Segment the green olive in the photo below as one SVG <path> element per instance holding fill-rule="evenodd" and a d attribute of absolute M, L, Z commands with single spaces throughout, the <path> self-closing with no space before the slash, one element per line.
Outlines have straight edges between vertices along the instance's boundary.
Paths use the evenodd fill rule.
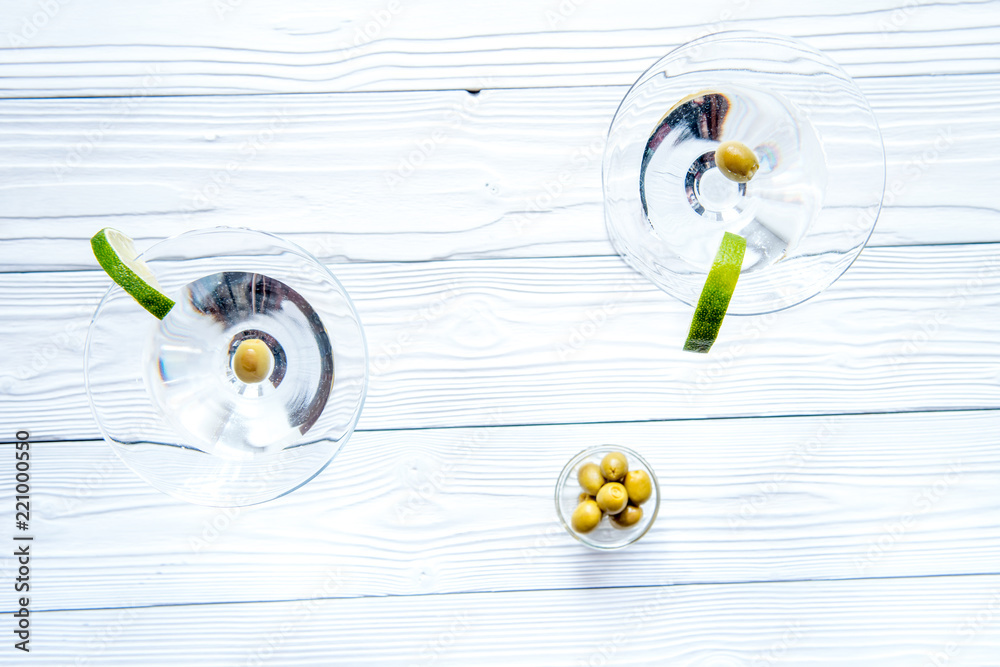
<path fill-rule="evenodd" d="M 616 514 L 624 509 L 628 503 L 628 495 L 626 489 L 621 483 L 615 482 L 609 482 L 603 486 L 596 496 L 596 502 L 599 507 L 610 514 Z"/>
<path fill-rule="evenodd" d="M 272 353 L 263 340 L 256 339 L 245 339 L 240 342 L 233 355 L 232 364 L 233 371 L 240 381 L 248 384 L 259 383 L 270 375 L 274 362 Z"/>
<path fill-rule="evenodd" d="M 644 470 L 632 470 L 627 473 L 623 483 L 628 494 L 630 501 L 636 505 L 640 505 L 650 498 L 652 491 L 652 485 L 650 477 Z"/>
<path fill-rule="evenodd" d="M 600 467 L 594 463 L 587 463 L 581 467 L 578 473 L 578 480 L 582 488 L 590 495 L 596 495 L 605 482 L 605 480 L 601 473 Z"/>
<path fill-rule="evenodd" d="M 747 146 L 741 142 L 735 141 L 727 141 L 719 145 L 715 153 L 715 159 L 716 165 L 727 179 L 740 183 L 746 183 L 752 179 L 759 167 L 759 162 L 753 151 Z"/>
<path fill-rule="evenodd" d="M 571 521 L 572 528 L 579 533 L 587 533 L 593 530 L 599 523 L 602 517 L 602 513 L 597 503 L 593 500 L 585 500 L 578 505 L 572 514 Z"/>
<path fill-rule="evenodd" d="M 624 478 L 628 470 L 628 465 L 626 456 L 620 452 L 610 452 L 603 458 L 600 468 L 605 479 L 610 482 L 618 482 Z"/>
<path fill-rule="evenodd" d="M 578 503 L 582 503 L 588 500 L 594 500 L 594 496 L 585 492 L 579 494 L 578 499 Z"/>
<path fill-rule="evenodd" d="M 643 512 L 641 508 L 635 505 L 629 504 L 619 513 L 611 517 L 612 522 L 616 527 L 625 528 L 635 525 L 642 519 Z"/>

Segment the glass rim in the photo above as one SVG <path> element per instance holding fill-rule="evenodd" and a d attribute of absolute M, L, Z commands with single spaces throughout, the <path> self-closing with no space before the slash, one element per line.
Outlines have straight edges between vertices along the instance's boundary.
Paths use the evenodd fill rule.
<path fill-rule="evenodd" d="M 810 279 L 801 281 L 778 295 L 777 291 L 768 297 L 755 296 L 756 301 L 740 302 L 738 286 L 727 315 L 734 316 L 762 315 L 784 310 L 803 303 L 823 292 L 843 276 L 868 245 L 884 206 L 887 172 L 884 138 L 876 116 L 867 97 L 846 70 L 829 56 L 801 39 L 769 32 L 739 29 L 713 32 L 675 46 L 644 70 L 629 88 L 618 104 L 607 131 L 601 174 L 605 223 L 613 248 L 630 266 L 671 296 L 693 308 L 699 301 L 701 283 L 695 291 L 687 284 L 692 280 L 677 273 L 676 285 L 659 274 L 671 274 L 669 269 L 644 257 L 630 246 L 637 242 L 638 233 L 629 231 L 628 214 L 611 208 L 611 195 L 622 193 L 614 184 L 615 170 L 609 163 L 615 142 L 620 140 L 616 134 L 620 121 L 639 89 L 653 77 L 663 74 L 669 78 L 695 74 L 691 71 L 668 74 L 664 64 L 692 49 L 712 44 L 731 42 L 754 42 L 762 45 L 796 49 L 807 55 L 854 94 L 852 100 L 865 118 L 865 132 L 872 132 L 870 173 L 878 179 L 878 186 L 867 193 L 868 200 L 850 203 L 849 208 L 857 212 L 857 219 L 831 231 L 849 236 L 849 247 L 821 253 L 833 257 L 818 268 L 810 267 Z M 762 275 L 774 275 L 773 268 L 789 261 L 816 254 L 798 255 L 792 253 L 749 275 L 758 274 L 755 284 L 756 292 L 764 289 Z M 826 206 L 823 202 L 811 220 L 816 222 Z M 816 230 L 807 229 L 801 239 L 808 239 Z M 707 265 L 704 272 L 694 271 L 703 281 L 708 272 Z M 835 181 L 839 188 L 845 187 L 841 181 Z M 745 74 L 754 70 L 739 70 Z M 774 74 L 786 74 L 777 69 Z M 788 76 L 800 76 L 795 71 Z M 828 234 L 830 229 L 817 232 Z"/>
<path fill-rule="evenodd" d="M 326 469 L 355 432 L 366 402 L 371 375 L 369 367 L 370 360 L 366 332 L 354 301 L 347 289 L 327 265 L 297 243 L 279 235 L 246 227 L 212 226 L 178 232 L 159 240 L 138 254 L 139 258 L 152 263 L 172 260 L 156 257 L 156 251 L 171 243 L 214 234 L 221 234 L 260 239 L 256 246 L 263 249 L 268 243 L 282 251 L 294 253 L 318 272 L 320 281 L 328 281 L 342 307 L 346 307 L 344 314 L 360 349 L 355 351 L 358 358 L 351 375 L 356 374 L 352 399 L 355 404 L 348 421 L 339 423 L 336 435 L 327 430 L 317 433 L 310 439 L 290 445 L 286 450 L 326 441 L 338 442 L 329 458 L 303 479 L 282 490 L 282 485 L 277 485 L 271 489 L 245 495 L 250 500 L 230 501 L 195 500 L 177 489 L 157 483 L 140 468 L 133 465 L 124 455 L 123 447 L 143 443 L 185 448 L 180 438 L 177 443 L 142 440 L 134 443 L 123 440 L 110 432 L 95 401 L 92 373 L 96 325 L 111 299 L 132 299 L 123 288 L 112 280 L 96 307 L 88 325 L 84 344 L 83 369 L 85 392 L 91 414 L 103 438 L 127 467 L 154 488 L 175 498 L 204 506 L 226 507 L 249 506 L 277 499 L 302 487 Z M 188 257 L 176 256 L 178 264 L 191 260 L 199 261 L 227 255 L 205 249 L 205 253 Z M 249 243 L 247 257 L 253 256 L 253 249 Z M 145 316 L 156 319 L 153 315 L 142 312 Z M 271 253 L 255 255 L 265 258 Z M 229 256 L 239 257 L 238 252 Z"/>
<path fill-rule="evenodd" d="M 591 446 L 576 453 L 563 467 L 556 482 L 554 497 L 557 517 L 566 531 L 579 542 L 589 548 L 600 551 L 612 551 L 624 548 L 634 543 L 647 534 L 654 524 L 659 512 L 661 493 L 657 476 L 653 468 L 644 457 L 628 447 L 611 443 Z M 619 529 L 628 539 L 619 544 L 602 544 L 588 538 L 587 534 L 580 534 L 575 531 L 563 513 L 561 498 L 562 493 L 574 468 L 583 460 L 600 452 L 609 452 L 616 451 L 625 454 L 627 458 L 637 460 L 645 471 L 649 474 L 655 497 L 655 506 L 645 525 L 634 534 L 626 535 L 627 529 Z"/>

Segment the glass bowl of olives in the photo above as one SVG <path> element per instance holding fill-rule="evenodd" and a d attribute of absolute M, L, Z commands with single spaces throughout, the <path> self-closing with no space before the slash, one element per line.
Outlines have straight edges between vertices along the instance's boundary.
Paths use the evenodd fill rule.
<path fill-rule="evenodd" d="M 633 450 L 614 445 L 602 445 L 589 448 L 577 454 L 564 466 L 556 485 L 555 500 L 558 517 L 568 532 L 588 547 L 605 550 L 622 548 L 638 540 L 649 530 L 657 515 L 660 497 L 659 487 L 655 473 L 646 461 Z"/>

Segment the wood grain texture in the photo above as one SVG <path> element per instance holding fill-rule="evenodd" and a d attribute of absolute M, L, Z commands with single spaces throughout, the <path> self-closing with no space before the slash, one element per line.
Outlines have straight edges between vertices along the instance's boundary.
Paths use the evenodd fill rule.
<path fill-rule="evenodd" d="M 343 597 L 610 587 L 675 583 L 734 582 L 973 574 L 992 571 L 1000 557 L 1000 450 L 996 448 L 1000 411 L 428 430 L 356 433 L 331 465 L 312 482 L 284 498 L 254 507 L 222 510 L 178 502 L 148 487 L 115 457 L 104 441 L 35 444 L 31 452 L 34 484 L 32 530 L 40 557 L 33 563 L 33 590 L 38 610 L 309 598 L 332 575 L 337 585 L 322 596 Z M 579 449 L 603 443 L 619 443 L 640 452 L 658 474 L 663 498 L 654 528 L 638 543 L 620 552 L 596 553 L 576 543 L 557 522 L 551 495 L 561 468 Z M 12 479 L 0 481 L 0 497 L 13 497 Z M 14 561 L 7 555 L 1 566 L 8 572 Z"/>
<path fill-rule="evenodd" d="M 291 667 L 314 665 L 535 665 L 547 667 L 679 665 L 685 667 L 726 667 L 822 664 L 903 667 L 943 664 L 973 666 L 995 665 L 1000 643 L 996 625 L 1000 610 L 1000 578 L 993 576 L 850 582 L 814 582 L 600 589 L 375 599 L 299 601 L 265 604 L 72 611 L 38 614 L 31 664 L 179 665 L 222 667 L 276 665 Z M 600 622 L 610 612 L 619 623 Z"/>
<path fill-rule="evenodd" d="M 987 408 L 1000 407 L 1000 320 L 993 315 L 1000 302 L 1000 246 L 991 244 L 868 249 L 838 283 L 808 303 L 767 317 L 729 318 L 711 355 L 697 355 L 681 351 L 692 310 L 661 292 L 614 257 L 337 265 L 332 268 L 355 300 L 368 337 L 371 381 L 359 429 L 374 429 L 745 416 Z M 82 370 L 83 344 L 92 309 L 110 282 L 98 271 L 0 275 L 0 314 L 6 347 L 16 362 L 0 370 L 0 430 L 27 428 L 41 440 L 100 437 L 87 407 Z M 145 398 L 127 393 L 121 396 L 122 411 Z"/>
<path fill-rule="evenodd" d="M 372 0 L 334 7 L 302 0 L 279 5 L 238 0 L 150 2 L 140 10 L 113 2 L 81 4 L 52 0 L 48 18 L 39 4 L 30 0 L 11 0 L 0 19 L 0 93 L 7 97 L 123 96 L 154 88 L 156 95 L 410 90 L 615 85 L 630 85 L 642 71 L 675 46 L 708 33 L 732 29 L 757 29 L 802 37 L 827 52 L 855 77 L 995 73 L 1000 59 L 993 46 L 1000 35 L 1000 8 L 992 1 L 918 3 L 886 0 L 859 5 L 790 5 L 780 0 L 718 0 L 679 7 L 649 0 L 629 4 L 628 12 L 611 3 L 519 0 L 488 8 L 480 4 L 458 5 L 447 0 L 415 3 L 404 0 Z M 149 83 L 150 74 L 161 78 L 154 86 Z"/>
<path fill-rule="evenodd" d="M 101 226 L 116 226 L 136 238 L 140 247 L 192 228 L 217 225 L 246 226 L 279 233 L 305 246 L 327 261 L 419 261 L 452 258 L 613 255 L 604 224 L 600 168 L 607 129 L 625 87 L 578 89 L 419 93 L 7 101 L 0 109 L 0 271 L 64 270 L 96 267 L 86 239 Z M 976 76 L 887 78 L 867 90 L 884 133 L 888 164 L 886 204 L 870 242 L 872 246 L 1000 241 L 1000 208 L 992 195 L 996 169 L 989 156 L 1000 153 L 1000 73 Z"/>
<path fill-rule="evenodd" d="M 715 0 L 692 4 L 514 0 L 505 4 L 372 0 L 332 5 L 311 0 L 157 0 L 145 3 L 8 0 L 0 15 L 0 332 L 8 361 L 0 367 L 0 444 L 22 428 L 33 435 L 32 462 L 32 665 L 675 665 L 686 667 L 798 664 L 904 666 L 997 665 L 1000 605 L 1000 453 L 1000 231 L 993 155 L 1000 151 L 1000 1 L 920 2 L 905 0 L 791 6 L 786 0 Z M 870 246 L 843 279 L 811 303 L 771 317 L 730 319 L 712 356 L 705 358 L 679 352 L 691 313 L 625 267 L 612 253 L 603 228 L 599 166 L 606 128 L 628 84 L 673 46 L 711 32 L 740 27 L 801 36 L 842 64 L 867 94 L 882 125 L 888 160 L 886 205 Z M 95 269 L 85 240 L 100 226 L 120 226 L 144 244 L 187 229 L 218 224 L 244 225 L 286 234 L 330 262 L 356 300 L 370 340 L 372 384 L 361 428 L 330 467 L 305 488 L 264 506 L 224 511 L 181 504 L 145 486 L 98 438 L 82 388 L 82 348 L 89 317 L 109 281 Z M 626 552 L 593 553 L 574 543 L 553 517 L 551 487 L 562 464 L 583 445 L 620 441 L 646 454 L 660 475 L 665 500 L 653 531 Z M 13 506 L 12 478 L 0 474 L 0 502 Z M 9 582 L 16 566 L 7 551 L 0 558 L 0 581 Z M 23 662 L 8 645 L 0 661 Z"/>

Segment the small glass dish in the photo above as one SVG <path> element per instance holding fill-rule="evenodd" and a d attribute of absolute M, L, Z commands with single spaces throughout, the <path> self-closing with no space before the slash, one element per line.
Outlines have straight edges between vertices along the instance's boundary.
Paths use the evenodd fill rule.
<path fill-rule="evenodd" d="M 637 541 L 650 529 L 658 514 L 660 491 L 656 475 L 649 463 L 633 450 L 617 445 L 606 444 L 585 449 L 573 457 L 562 470 L 555 487 L 555 502 L 557 514 L 561 523 L 571 535 L 586 546 L 600 550 L 611 550 L 623 548 Z M 588 463 L 600 464 L 605 455 L 611 452 L 620 452 L 626 456 L 630 470 L 642 470 L 648 473 L 652 487 L 652 495 L 640 506 L 644 514 L 636 525 L 625 528 L 616 527 L 608 516 L 603 516 L 597 527 L 588 533 L 580 533 L 572 528 L 571 517 L 579 502 L 579 497 L 584 491 L 578 480 L 578 474 L 581 467 Z"/>

